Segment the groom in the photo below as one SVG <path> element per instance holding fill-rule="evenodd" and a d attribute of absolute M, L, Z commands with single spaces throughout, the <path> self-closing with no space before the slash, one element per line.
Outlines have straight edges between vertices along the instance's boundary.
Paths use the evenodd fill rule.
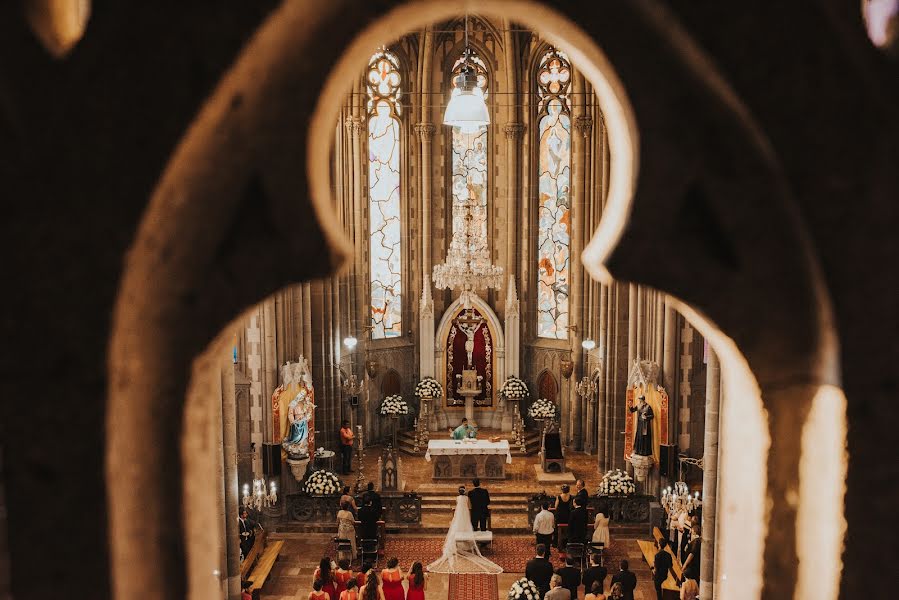
<path fill-rule="evenodd" d="M 480 482 L 479 478 L 475 478 L 472 482 L 474 487 L 468 494 L 471 510 L 471 521 L 473 530 L 487 531 L 487 523 L 489 512 L 489 508 L 490 498 L 487 490 L 480 487 Z"/>
<path fill-rule="evenodd" d="M 452 439 L 457 440 L 462 440 L 469 437 L 476 437 L 476 429 L 468 424 L 467 418 L 463 418 L 461 425 L 452 431 Z"/>

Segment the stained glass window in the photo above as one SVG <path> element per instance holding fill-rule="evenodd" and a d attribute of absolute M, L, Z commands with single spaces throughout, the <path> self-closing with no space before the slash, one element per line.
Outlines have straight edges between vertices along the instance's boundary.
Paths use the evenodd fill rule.
<path fill-rule="evenodd" d="M 371 315 L 372 339 L 399 337 L 402 332 L 402 281 L 400 175 L 400 84 L 399 63 L 396 57 L 385 49 L 373 55 L 368 67 L 367 80 L 369 190 Z"/>
<path fill-rule="evenodd" d="M 473 230 L 482 232 L 479 238 L 486 244 L 488 232 L 487 221 L 488 149 L 488 126 L 480 126 L 476 131 L 467 132 L 458 127 L 452 127 L 452 208 L 453 232 L 460 231 L 464 225 L 462 219 L 466 216 L 465 204 L 470 204 L 473 221 Z M 478 86 L 483 92 L 486 99 L 488 93 L 488 80 L 486 66 L 477 55 L 470 51 L 469 62 L 475 69 L 478 76 Z M 451 76 L 451 86 L 456 87 L 455 79 L 464 63 L 461 56 L 454 65 Z"/>
<path fill-rule="evenodd" d="M 567 339 L 569 322 L 570 226 L 571 119 L 568 95 L 571 77 L 570 64 L 565 54 L 552 49 L 543 56 L 537 73 L 538 95 L 538 166 L 537 313 L 537 335 L 544 338 Z"/>

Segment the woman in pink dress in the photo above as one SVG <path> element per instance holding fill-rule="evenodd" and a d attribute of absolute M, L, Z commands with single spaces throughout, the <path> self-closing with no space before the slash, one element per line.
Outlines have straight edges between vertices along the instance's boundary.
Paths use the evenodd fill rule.
<path fill-rule="evenodd" d="M 423 567 L 421 562 L 417 561 L 413 563 L 407 576 L 408 584 L 408 590 L 406 600 L 425 600 L 425 575 L 423 571 Z"/>
<path fill-rule="evenodd" d="M 398 559 L 395 557 L 388 559 L 386 567 L 381 573 L 382 586 L 385 600 L 406 600 L 405 593 L 402 583 L 404 577 L 402 572 L 398 565 Z"/>

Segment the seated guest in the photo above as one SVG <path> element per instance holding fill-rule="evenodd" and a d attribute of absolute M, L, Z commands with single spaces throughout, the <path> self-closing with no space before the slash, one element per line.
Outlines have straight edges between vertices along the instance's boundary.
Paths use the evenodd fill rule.
<path fill-rule="evenodd" d="M 699 587 L 697 581 L 692 579 L 686 579 L 680 589 L 680 600 L 696 600 L 699 596 Z"/>
<path fill-rule="evenodd" d="M 601 565 L 601 554 L 595 553 L 590 556 L 590 566 L 583 572 L 582 581 L 586 591 L 591 591 L 595 582 L 599 582 L 599 593 L 603 592 L 604 588 L 604 581 L 607 576 L 607 569 Z"/>
<path fill-rule="evenodd" d="M 372 569 L 372 564 L 369 562 L 364 562 L 361 567 L 359 572 L 357 572 L 356 576 L 357 588 L 361 589 L 365 584 L 368 572 Z"/>
<path fill-rule="evenodd" d="M 380 512 L 376 510 L 373 504 L 373 498 L 367 497 L 364 505 L 358 510 L 358 520 L 360 521 L 359 536 L 360 539 L 378 539 L 378 521 L 380 517 Z"/>
<path fill-rule="evenodd" d="M 323 589 L 323 584 L 320 579 L 316 579 L 313 583 L 313 590 L 308 596 L 308 600 L 330 600 L 329 596 Z"/>
<path fill-rule="evenodd" d="M 584 600 L 605 600 L 605 596 L 602 591 L 602 585 L 600 581 L 594 581 L 591 586 L 589 592 L 585 594 Z"/>
<path fill-rule="evenodd" d="M 363 496 L 363 505 L 367 500 L 371 499 L 373 507 L 376 511 L 379 518 L 380 518 L 383 509 L 382 504 L 381 497 L 375 490 L 374 482 L 369 482 L 367 485 L 367 490 Z"/>
<path fill-rule="evenodd" d="M 578 589 L 581 583 L 581 570 L 574 564 L 574 560 L 570 557 L 566 559 L 565 566 L 557 570 L 556 574 L 561 577 L 561 585 L 570 592 L 571 598 L 576 599 L 578 596 Z"/>
<path fill-rule="evenodd" d="M 573 498 L 574 508 L 569 515 L 568 526 L 568 541 L 576 543 L 584 543 L 586 539 L 588 518 L 585 506 L 583 505 L 578 497 Z"/>
<path fill-rule="evenodd" d="M 557 574 L 552 576 L 550 583 L 550 591 L 544 596 L 544 600 L 572 600 L 571 592 L 567 588 L 563 587 L 561 577 Z"/>
<path fill-rule="evenodd" d="M 548 558 L 548 546 L 544 544 L 538 544 L 536 548 L 536 557 L 532 559 L 526 564 L 525 577 L 533 582 L 536 586 L 540 593 L 541 599 L 550 589 L 550 581 L 553 575 L 553 567 Z"/>
<path fill-rule="evenodd" d="M 358 508 L 355 502 L 354 498 L 351 494 L 351 489 L 349 485 L 345 485 L 342 490 L 342 494 L 338 502 L 338 506 L 342 506 L 347 502 L 350 506 L 350 510 L 353 514 L 354 518 L 358 517 L 357 516 Z"/>
<path fill-rule="evenodd" d="M 537 544 L 543 544 L 550 549 L 555 531 L 555 518 L 552 512 L 549 511 L 549 502 L 545 500 L 542 504 L 541 510 L 535 517 L 533 526 L 533 530 L 535 534 Z"/>
<path fill-rule="evenodd" d="M 350 579 L 346 585 L 346 589 L 342 591 L 340 595 L 339 600 L 359 600 L 359 593 L 357 587 L 357 583 L 355 579 Z"/>
<path fill-rule="evenodd" d="M 360 600 L 385 600 L 384 594 L 381 587 L 378 575 L 374 570 L 370 570 L 367 575 L 365 584 L 360 590 Z"/>
<path fill-rule="evenodd" d="M 620 589 L 621 597 L 625 600 L 634 600 L 634 590 L 637 584 L 636 576 L 633 572 L 629 571 L 629 564 L 627 560 L 620 560 L 620 571 L 612 577 L 612 585 L 620 584 Z M 612 596 L 614 599 L 614 589 Z"/>
<path fill-rule="evenodd" d="M 610 600 L 623 600 L 624 596 L 622 585 L 619 583 L 614 583 L 611 587 L 609 597 Z"/>

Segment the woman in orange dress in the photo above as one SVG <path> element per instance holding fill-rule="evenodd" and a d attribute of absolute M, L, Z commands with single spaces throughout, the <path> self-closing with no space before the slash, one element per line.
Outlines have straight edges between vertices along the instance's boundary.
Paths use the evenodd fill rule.
<path fill-rule="evenodd" d="M 398 559 L 395 557 L 388 559 L 386 568 L 381 571 L 382 588 L 385 600 L 406 600 L 405 593 L 402 583 L 404 577 L 402 571 L 398 566 Z"/>
<path fill-rule="evenodd" d="M 355 578 L 348 580 L 347 585 L 345 590 L 341 592 L 339 600 L 359 600 L 359 591 L 357 587 Z"/>
<path fill-rule="evenodd" d="M 386 600 L 377 574 L 374 570 L 370 570 L 366 577 L 366 583 L 362 587 L 360 591 L 361 600 Z"/>
<path fill-rule="evenodd" d="M 356 573 L 356 578 L 357 586 L 361 594 L 361 589 L 365 586 L 367 578 L 368 573 L 372 568 L 372 564 L 369 562 L 364 562 L 361 567 L 359 572 Z"/>
<path fill-rule="evenodd" d="M 350 564 L 348 560 L 345 559 L 338 562 L 338 567 L 334 572 L 333 579 L 334 577 L 335 586 L 339 596 L 347 587 L 347 583 L 351 580 L 355 579 L 355 575 L 350 568 Z"/>
<path fill-rule="evenodd" d="M 421 562 L 416 561 L 412 565 L 409 573 L 407 577 L 408 583 L 408 590 L 406 600 L 425 600 L 425 575 L 423 571 L 423 567 Z"/>
<path fill-rule="evenodd" d="M 313 575 L 313 582 L 320 580 L 322 584 L 322 591 L 326 593 L 329 600 L 339 600 L 339 596 L 334 578 L 330 557 L 325 556 L 321 559 L 319 567 L 315 571 Z"/>
<path fill-rule="evenodd" d="M 329 600 L 329 596 L 326 592 L 322 590 L 322 582 L 320 579 L 316 579 L 313 583 L 313 591 L 308 595 L 308 600 Z"/>

